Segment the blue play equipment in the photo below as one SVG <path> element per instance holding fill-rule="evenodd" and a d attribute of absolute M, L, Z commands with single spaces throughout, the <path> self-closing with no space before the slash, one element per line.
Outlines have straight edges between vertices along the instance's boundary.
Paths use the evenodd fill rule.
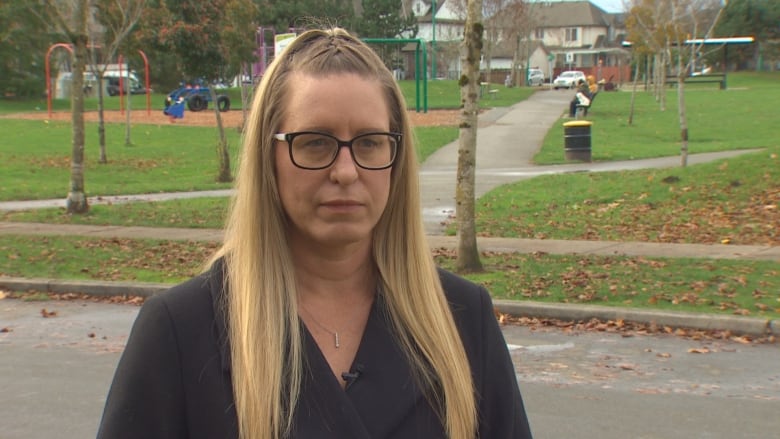
<path fill-rule="evenodd" d="M 212 101 L 211 94 L 209 88 L 198 84 L 192 85 L 186 84 L 168 94 L 165 101 L 165 105 L 164 114 L 177 118 L 182 118 L 185 107 L 191 111 L 196 112 L 208 109 L 208 103 Z M 228 95 L 217 95 L 216 103 L 219 111 L 224 112 L 230 110 L 230 101 Z"/>

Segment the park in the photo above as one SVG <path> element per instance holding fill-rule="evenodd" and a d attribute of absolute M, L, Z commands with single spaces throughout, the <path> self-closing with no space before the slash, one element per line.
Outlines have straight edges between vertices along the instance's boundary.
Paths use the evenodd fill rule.
<path fill-rule="evenodd" d="M 505 164 L 482 173 L 494 185 L 478 197 L 477 222 L 480 239 L 572 243 L 561 252 L 487 249 L 481 253 L 486 271 L 464 275 L 488 288 L 502 308 L 498 311 L 537 434 L 547 437 L 601 432 L 600 437 L 624 437 L 632 432 L 653 430 L 661 437 L 690 437 L 695 434 L 758 437 L 779 427 L 772 413 L 780 396 L 775 369 L 777 358 L 773 323 L 780 314 L 780 261 L 771 254 L 780 244 L 779 146 L 773 131 L 773 104 L 780 95 L 776 73 L 731 75 L 728 92 L 708 83 L 687 87 L 691 155 L 736 153 L 727 157 L 679 167 L 679 128 L 673 103 L 663 112 L 648 92 L 638 89 L 633 123 L 626 121 L 631 91 L 603 92 L 587 116 L 592 125 L 592 164 L 568 163 L 563 152 L 566 91 L 495 86 L 495 98 L 483 101 L 481 130 L 502 129 L 509 133 L 491 145 L 504 147 L 497 158 Z M 229 190 L 230 184 L 215 181 L 214 126 L 189 114 L 173 125 L 161 112 L 144 120 L 143 111 L 132 121 L 133 143 L 124 143 L 124 119 L 107 123 L 109 162 L 97 162 L 95 122 L 87 122 L 85 185 L 94 202 L 86 215 L 68 215 L 62 207 L 2 211 L 2 226 L 30 224 L 0 236 L 0 273 L 7 277 L 41 281 L 41 290 L 2 291 L 3 329 L 0 340 L 12 355 L 3 365 L 11 394 L 25 394 L 19 405 L 35 404 L 36 395 L 23 392 L 27 384 L 84 402 L 72 405 L 66 437 L 79 437 L 94 428 L 106 383 L 146 287 L 165 288 L 198 273 L 217 240 L 172 239 L 173 232 L 185 229 L 204 235 L 221 229 L 228 195 L 161 201 L 121 202 L 122 197 Z M 61 200 L 69 177 L 67 102 L 54 102 L 58 117 L 48 117 L 37 100 L 0 105 L 0 125 L 7 137 L 0 149 L 6 167 L 0 188 L 2 202 Z M 712 321 L 768 322 L 764 333 L 741 333 L 720 328 L 698 330 L 656 323 L 635 324 L 629 320 L 565 320 L 505 312 L 513 303 L 559 305 L 573 311 L 595 306 L 653 315 L 701 316 Z M 427 167 L 458 138 L 457 89 L 454 82 L 436 81 L 430 88 L 430 112 L 414 115 L 423 187 L 437 168 Z M 529 146 L 530 132 L 512 126 L 514 113 L 531 114 L 544 108 L 545 125 L 528 166 L 530 178 L 515 177 L 512 152 Z M 581 242 L 625 242 L 669 246 L 671 255 L 585 254 L 570 251 Z M 67 232 L 78 226 L 140 231 L 163 230 L 158 237 L 88 236 Z M 102 296 L 51 292 L 51 285 L 81 282 L 120 293 Z M 6 409 L 2 424 L 11 426 L 11 437 L 21 437 L 34 417 Z M 770 257 L 717 258 L 715 249 L 765 249 Z M 676 165 L 620 170 L 625 164 L 672 157 Z M 432 238 L 451 238 L 451 216 L 433 226 Z M 53 376 L 45 363 L 61 364 L 60 372 L 80 383 L 77 390 Z M 702 255 L 677 257 L 673 246 L 705 245 Z M 442 267 L 452 267 L 453 250 L 444 247 L 432 249 Z M 240 132 L 228 123 L 230 154 L 238 152 Z M 51 398 L 38 409 L 57 412 L 67 401 Z M 623 426 L 609 422 L 618 410 L 630 419 Z M 561 172 L 544 171 L 582 164 L 584 170 Z M 66 233 L 38 234 L 28 230 L 59 228 Z M 671 420 L 668 427 L 656 426 L 659 415 Z M 588 171 L 615 163 L 614 171 Z M 48 431 L 57 431 L 54 423 L 44 422 Z M 235 106 L 226 114 L 241 114 Z M 577 419 L 576 428 L 564 419 Z"/>

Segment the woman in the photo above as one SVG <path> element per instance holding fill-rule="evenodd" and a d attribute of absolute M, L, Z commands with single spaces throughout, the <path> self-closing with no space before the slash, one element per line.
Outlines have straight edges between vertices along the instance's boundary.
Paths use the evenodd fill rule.
<path fill-rule="evenodd" d="M 371 49 L 345 31 L 307 31 L 294 40 L 266 71 L 252 105 L 224 244 L 206 273 L 146 302 L 138 316 L 109 393 L 98 437 L 235 438 L 524 438 L 531 437 L 513 367 L 485 290 L 449 273 L 436 270 L 423 232 L 413 138 L 403 98 L 390 72 Z"/>

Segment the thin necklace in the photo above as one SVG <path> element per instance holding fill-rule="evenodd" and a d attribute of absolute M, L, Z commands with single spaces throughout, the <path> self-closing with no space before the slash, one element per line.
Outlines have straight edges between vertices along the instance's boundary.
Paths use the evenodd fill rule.
<path fill-rule="evenodd" d="M 301 304 L 301 308 L 306 312 L 314 323 L 322 329 L 327 332 L 333 335 L 334 339 L 334 344 L 336 349 L 340 348 L 340 340 L 338 331 L 333 331 L 329 329 L 322 324 L 314 317 L 312 313 Z"/>

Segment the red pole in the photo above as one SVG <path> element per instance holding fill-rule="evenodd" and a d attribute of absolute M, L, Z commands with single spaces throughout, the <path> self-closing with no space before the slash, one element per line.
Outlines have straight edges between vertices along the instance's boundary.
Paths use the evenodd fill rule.
<path fill-rule="evenodd" d="M 47 103 L 48 117 L 51 118 L 52 112 L 52 100 L 50 70 L 50 56 L 54 49 L 58 47 L 63 47 L 67 49 L 72 55 L 73 51 L 72 47 L 68 44 L 62 43 L 57 43 L 49 47 L 45 59 L 45 72 L 47 92 Z"/>

